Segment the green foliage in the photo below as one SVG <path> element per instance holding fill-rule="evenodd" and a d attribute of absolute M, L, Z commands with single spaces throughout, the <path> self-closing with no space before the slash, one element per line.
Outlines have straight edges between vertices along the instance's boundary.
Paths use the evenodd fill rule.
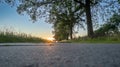
<path fill-rule="evenodd" d="M 28 14 L 33 21 L 38 21 L 36 20 L 42 18 L 40 17 L 44 17 L 48 18 L 45 20 L 54 24 L 56 23 L 57 25 L 57 22 L 69 22 L 69 28 L 70 26 L 69 31 L 69 33 L 72 39 L 73 29 L 75 25 L 78 26 L 84 27 L 84 25 L 80 22 L 84 19 L 82 18 L 86 18 L 85 21 L 87 22 L 84 22 L 87 26 L 88 35 L 91 36 L 93 36 L 93 28 L 92 24 L 93 25 L 95 26 L 99 20 L 99 19 L 103 21 L 104 19 L 104 21 L 108 19 L 113 13 L 118 12 L 120 7 L 119 7 L 120 5 L 118 4 L 119 0 L 1 0 L 0 2 L 4 1 L 9 4 L 12 5 L 17 4 L 17 12 L 20 14 L 26 14 L 24 13 Z M 105 29 L 109 28 L 109 26 L 105 26 L 108 27 L 106 28 Z M 68 25 L 64 25 L 67 26 L 68 26 Z M 67 18 L 67 21 L 66 20 Z"/>
<path fill-rule="evenodd" d="M 120 0 L 117 1 L 120 3 Z"/>
<path fill-rule="evenodd" d="M 50 10 L 49 21 L 49 22 L 53 24 L 54 30 L 54 32 L 55 36 L 54 36 L 56 40 L 61 40 L 68 39 L 69 36 L 72 40 L 73 31 L 75 26 L 81 25 L 83 27 L 81 22 L 79 21 L 82 21 L 82 17 L 81 19 L 79 14 L 79 17 L 77 12 L 76 14 L 76 9 L 78 12 L 78 9 L 81 9 L 77 7 L 80 6 L 73 1 L 71 0 L 65 0 L 65 1 L 53 4 L 52 5 L 52 9 Z M 82 14 L 83 13 L 83 9 L 80 13 Z"/>
<path fill-rule="evenodd" d="M 64 39 L 68 40 L 69 34 L 69 28 L 70 27 L 66 26 L 65 22 L 61 22 L 57 23 L 57 26 L 54 26 L 55 31 L 53 32 L 54 34 L 54 38 L 59 41 L 62 40 L 66 40 Z"/>
<path fill-rule="evenodd" d="M 100 28 L 95 31 L 95 36 L 108 36 L 112 34 L 112 35 L 117 34 L 120 32 L 120 15 L 116 14 L 114 14 L 109 20 L 107 23 L 103 24 Z"/>
<path fill-rule="evenodd" d="M 78 43 L 120 43 L 120 34 L 116 34 L 118 35 L 110 37 L 107 37 L 103 36 L 105 37 L 92 38 L 93 39 L 86 37 L 88 38 L 84 37 L 81 37 L 76 39 L 65 41 L 65 42 Z"/>

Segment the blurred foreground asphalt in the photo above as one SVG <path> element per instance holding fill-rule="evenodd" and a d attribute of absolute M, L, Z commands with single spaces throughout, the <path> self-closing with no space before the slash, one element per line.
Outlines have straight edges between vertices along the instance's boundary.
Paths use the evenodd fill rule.
<path fill-rule="evenodd" d="M 52 44 L 38 43 L 0 43 L 0 67 L 120 67 L 120 44 L 88 44 L 70 43 L 56 43 Z M 13 46 L 8 46 L 8 45 L 12 45 Z M 3 46 L 4 45 L 6 46 Z"/>

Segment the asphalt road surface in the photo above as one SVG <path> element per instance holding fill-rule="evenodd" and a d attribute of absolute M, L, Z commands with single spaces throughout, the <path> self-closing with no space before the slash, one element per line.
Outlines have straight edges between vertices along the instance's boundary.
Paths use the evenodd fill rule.
<path fill-rule="evenodd" d="M 120 67 L 120 44 L 86 44 L 68 43 L 55 43 L 54 45 L 50 44 L 38 43 L 37 44 L 33 43 L 1 43 L 0 50 L 0 67 Z M 2 46 L 4 45 L 13 45 L 11 46 Z M 15 46 L 16 45 L 18 46 Z"/>

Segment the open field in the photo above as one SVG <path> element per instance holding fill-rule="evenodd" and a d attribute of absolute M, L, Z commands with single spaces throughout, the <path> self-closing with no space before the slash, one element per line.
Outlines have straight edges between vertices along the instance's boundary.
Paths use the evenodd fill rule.
<path fill-rule="evenodd" d="M 17 32 L 15 32 L 7 30 L 2 30 L 4 31 L 0 31 L 0 43 L 14 43 L 25 42 L 38 43 L 44 42 L 47 41 L 43 39 L 38 37 L 33 36 L 29 34 Z"/>
<path fill-rule="evenodd" d="M 0 67 L 119 67 L 120 65 L 120 44 L 86 44 L 68 43 L 54 43 L 53 47 L 48 45 L 50 44 L 40 43 L 9 43 L 12 44 L 13 46 L 0 46 Z M 7 43 L 1 43 L 1 45 L 4 44 L 6 44 Z M 26 45 L 26 46 L 20 46 L 21 45 Z M 14 46 L 15 45 L 20 45 L 18 46 Z M 31 46 L 27 46 L 27 45 L 30 45 L 32 45 Z M 39 45 L 37 46 L 35 46 L 35 45 Z"/>

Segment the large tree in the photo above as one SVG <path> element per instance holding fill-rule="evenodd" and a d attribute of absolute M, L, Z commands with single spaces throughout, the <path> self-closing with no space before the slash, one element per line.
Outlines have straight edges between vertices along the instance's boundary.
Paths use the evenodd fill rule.
<path fill-rule="evenodd" d="M 73 1 L 71 0 L 72 1 L 68 0 L 63 1 L 65 2 L 58 3 L 59 5 L 54 4 L 53 3 L 52 8 L 50 12 L 49 19 L 51 21 L 48 21 L 54 24 L 58 24 L 56 23 L 60 24 L 57 22 L 63 22 L 65 27 L 66 25 L 68 27 L 67 31 L 68 30 L 70 38 L 72 39 L 73 37 L 73 31 L 75 26 L 77 25 L 81 25 L 83 27 L 81 22 L 83 21 L 83 20 L 80 15 L 81 12 L 81 16 L 83 12 L 82 8 L 80 12 L 80 10 L 79 5 Z M 79 9 L 79 14 L 77 13 L 76 13 Z"/>
<path fill-rule="evenodd" d="M 54 27 L 54 32 L 53 30 L 54 36 L 54 37 L 57 41 L 64 40 L 68 40 L 69 36 L 69 26 L 65 23 L 61 21 L 62 22 L 58 22 L 53 25 Z"/>
<path fill-rule="evenodd" d="M 35 21 L 40 18 L 45 16 L 45 18 L 46 16 L 48 20 L 49 18 L 48 14 L 49 15 L 50 13 L 49 12 L 51 11 L 52 7 L 52 5 L 56 5 L 56 7 L 66 4 L 65 2 L 68 2 L 66 1 L 70 2 L 72 1 L 72 3 L 74 3 L 73 1 L 74 1 L 78 3 L 79 3 L 79 9 L 77 10 L 76 11 L 77 14 L 80 14 L 79 11 L 79 10 L 83 9 L 85 13 L 83 13 L 83 17 L 86 17 L 87 23 L 86 22 L 87 26 L 88 34 L 89 37 L 93 37 L 93 22 L 100 20 L 98 18 L 101 14 L 102 19 L 105 19 L 111 16 L 113 16 L 111 15 L 115 12 L 117 12 L 117 9 L 115 8 L 119 7 L 117 3 L 118 1 L 118 0 L 2 0 L 1 2 L 5 1 L 6 2 L 9 4 L 15 5 L 15 3 L 16 3 L 18 7 L 17 6 L 17 11 L 20 15 L 21 14 L 27 13 L 30 17 L 31 19 Z M 58 8 L 61 10 L 61 9 L 63 10 L 62 8 Z M 66 7 L 70 7 L 69 5 Z M 82 15 L 78 15 L 80 16 Z M 93 18 L 94 17 L 96 18 Z M 94 19 L 96 20 L 93 20 Z"/>
<path fill-rule="evenodd" d="M 106 21 L 106 20 L 110 18 L 110 16 L 111 16 L 115 13 L 113 12 L 118 12 L 118 10 L 120 7 L 118 5 L 118 0 L 73 0 L 81 5 L 79 6 L 82 7 L 83 7 L 85 11 L 86 16 L 87 26 L 88 35 L 89 37 L 93 37 L 94 36 L 93 29 L 93 22 L 99 22 L 97 21 L 104 22 L 102 20 Z"/>
<path fill-rule="evenodd" d="M 89 37 L 93 37 L 94 33 L 93 32 L 93 26 L 91 16 L 91 0 L 81 0 L 77 1 L 79 0 L 74 0 L 74 1 L 79 3 L 81 8 L 82 6 L 85 10 L 87 22 L 87 27 L 88 35 Z"/>

